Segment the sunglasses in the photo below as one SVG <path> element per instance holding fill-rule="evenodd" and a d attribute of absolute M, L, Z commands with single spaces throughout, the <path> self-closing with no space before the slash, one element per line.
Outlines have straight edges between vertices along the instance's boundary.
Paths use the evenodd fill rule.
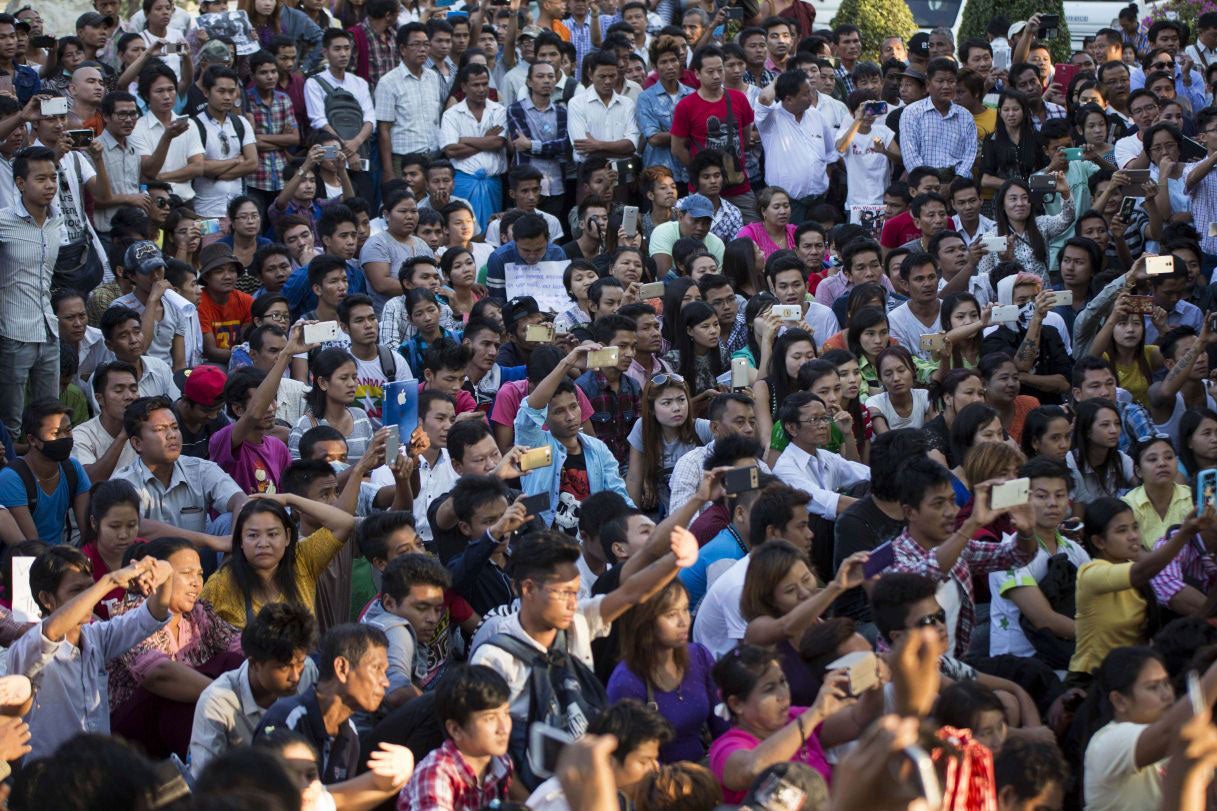
<path fill-rule="evenodd" d="M 672 383 L 683 385 L 686 381 L 681 375 L 674 373 L 659 373 L 651 377 L 650 382 L 651 386 L 663 386 Z"/>
<path fill-rule="evenodd" d="M 945 626 L 947 618 L 946 609 L 939 609 L 937 612 L 923 616 L 914 622 L 914 628 L 920 628 L 929 627 L 936 624 L 940 624 Z"/>

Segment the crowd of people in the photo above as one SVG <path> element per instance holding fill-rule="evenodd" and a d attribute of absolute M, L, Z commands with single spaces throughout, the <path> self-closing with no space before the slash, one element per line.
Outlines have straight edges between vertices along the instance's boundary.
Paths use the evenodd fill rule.
<path fill-rule="evenodd" d="M 1051 19 L 989 20 L 986 37 L 956 41 L 948 29 L 885 38 L 875 55 L 848 21 L 827 29 L 807 0 L 552 0 L 438 4 L 419 0 L 201 0 L 195 14 L 169 0 L 96 0 L 71 31 L 51 31 L 32 4 L 0 14 L 0 657 L 0 803 L 11 809 L 458 810 L 964 809 L 980 811 L 1206 809 L 1217 748 L 1217 316 L 1217 12 L 1143 25 L 1133 5 L 1062 63 Z"/>

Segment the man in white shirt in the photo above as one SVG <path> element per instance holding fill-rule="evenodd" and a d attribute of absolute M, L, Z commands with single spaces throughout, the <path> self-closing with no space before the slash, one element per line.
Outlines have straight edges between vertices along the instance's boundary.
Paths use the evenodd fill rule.
<path fill-rule="evenodd" d="M 123 428 L 122 418 L 126 407 L 139 397 L 136 368 L 125 362 L 115 361 L 100 366 L 92 377 L 93 394 L 99 406 L 99 415 L 75 427 L 72 432 L 74 442 L 72 454 L 83 466 L 91 481 L 106 481 L 114 470 L 134 462 L 137 457 Z"/>
<path fill-rule="evenodd" d="M 507 170 L 506 147 L 506 107 L 488 99 L 490 71 L 483 65 L 472 63 L 460 70 L 459 78 L 465 99 L 446 111 L 442 116 L 440 146 L 444 153 L 452 162 L 455 170 L 454 194 L 471 202 L 477 222 L 488 223 L 492 215 L 501 210 L 502 192 L 502 176 Z"/>
<path fill-rule="evenodd" d="M 792 208 L 797 204 L 800 211 L 805 212 L 810 206 L 822 201 L 829 188 L 829 167 L 839 160 L 832 128 L 812 106 L 812 84 L 801 71 L 789 71 L 780 75 L 762 91 L 755 106 L 755 121 L 765 152 L 765 182 L 771 186 L 780 186 L 789 193 Z"/>
<path fill-rule="evenodd" d="M 239 93 L 240 81 L 236 72 L 229 68 L 210 68 L 203 78 L 203 88 L 207 95 L 207 106 L 196 119 L 202 126 L 200 134 L 204 149 L 203 173 L 194 180 L 196 197 L 193 208 L 201 216 L 207 218 L 226 218 L 228 201 L 243 193 L 243 178 L 256 172 L 258 164 L 254 127 L 246 120 L 234 113 L 234 105 Z"/>
<path fill-rule="evenodd" d="M 586 56 L 591 65 L 591 91 L 576 96 L 568 105 L 568 134 L 574 149 L 575 160 L 580 163 L 593 155 L 613 159 L 627 158 L 635 154 L 639 137 L 639 130 L 634 115 L 635 103 L 614 90 L 618 73 L 617 58 L 609 51 L 602 50 Z"/>
<path fill-rule="evenodd" d="M 940 332 L 940 318 L 941 302 L 938 297 L 939 273 L 935 260 L 928 254 L 914 251 L 903 259 L 898 272 L 908 289 L 910 299 L 889 312 L 888 318 L 891 336 L 915 356 L 930 360 L 930 351 L 921 348 L 920 336 L 929 333 Z"/>
<path fill-rule="evenodd" d="M 170 183 L 174 192 L 184 201 L 192 200 L 195 193 L 190 183 L 203 173 L 204 152 L 197 125 L 188 118 L 176 116 L 173 111 L 177 98 L 177 81 L 172 71 L 166 66 L 154 60 L 141 72 L 138 84 L 138 93 L 148 111 L 137 122 L 129 139 L 141 157 L 141 173 L 144 178 L 153 178 Z"/>
<path fill-rule="evenodd" d="M 307 113 L 313 130 L 326 130 L 342 139 L 343 151 L 348 163 L 348 171 L 358 171 L 362 148 L 372 134 L 376 121 L 376 115 L 367 80 L 346 71 L 352 56 L 354 43 L 352 35 L 341 29 L 329 28 L 323 36 L 323 52 L 328 65 L 326 70 L 312 76 L 305 82 L 305 99 Z M 326 98 L 339 89 L 351 94 L 360 105 L 363 116 L 363 124 L 356 134 L 340 133 L 328 118 L 326 112 Z"/>
<path fill-rule="evenodd" d="M 808 300 L 805 268 L 801 259 L 796 255 L 778 257 L 767 265 L 766 272 L 772 289 L 780 304 L 800 306 L 803 314 L 799 327 L 808 330 L 818 348 L 830 337 L 840 331 L 841 327 L 839 321 L 831 308 L 815 301 Z"/>
<path fill-rule="evenodd" d="M 846 438 L 846 449 L 853 445 L 852 418 L 845 412 L 830 414 L 824 400 L 809 392 L 797 392 L 780 404 L 778 417 L 791 441 L 773 467 L 774 475 L 787 484 L 812 495 L 808 510 L 829 520 L 835 519 L 838 514 L 857 499 L 839 494 L 839 490 L 870 479 L 870 468 L 862 463 L 848 460 L 837 454 L 821 449 L 829 440 L 829 426 L 835 420 Z"/>

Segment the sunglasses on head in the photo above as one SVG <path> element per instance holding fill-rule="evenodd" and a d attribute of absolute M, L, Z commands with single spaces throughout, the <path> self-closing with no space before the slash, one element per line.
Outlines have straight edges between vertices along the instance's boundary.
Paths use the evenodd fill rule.
<path fill-rule="evenodd" d="M 940 608 L 937 612 L 923 616 L 914 622 L 914 627 L 917 628 L 929 627 L 936 624 L 941 624 L 945 626 L 947 618 L 945 609 Z"/>
<path fill-rule="evenodd" d="M 651 386 L 663 386 L 672 383 L 682 385 L 685 383 L 685 379 L 680 375 L 675 373 L 659 373 L 651 377 L 650 382 Z"/>

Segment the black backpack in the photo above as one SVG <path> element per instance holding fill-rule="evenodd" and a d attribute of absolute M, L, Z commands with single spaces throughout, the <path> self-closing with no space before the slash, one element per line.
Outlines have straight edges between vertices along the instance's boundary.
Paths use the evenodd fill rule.
<path fill-rule="evenodd" d="M 364 125 L 364 118 L 362 105 L 352 93 L 341 87 L 336 87 L 331 84 L 320 73 L 313 76 L 325 93 L 324 102 L 324 111 L 327 122 L 336 134 L 345 142 L 358 136 Z M 365 141 L 359 153 L 365 157 L 369 148 L 369 144 Z"/>
<path fill-rule="evenodd" d="M 1046 573 L 1037 585 L 1055 612 L 1068 616 L 1076 616 L 1076 590 L 1077 568 L 1063 552 L 1049 558 Z M 1055 670 L 1067 670 L 1075 649 L 1075 640 L 1059 637 L 1047 628 L 1036 628 L 1025 615 L 1020 615 L 1019 624 L 1025 636 L 1036 652 L 1036 657 Z"/>
<path fill-rule="evenodd" d="M 27 500 L 27 504 L 32 520 L 35 514 L 41 490 L 38 486 L 32 470 L 23 458 L 18 458 L 11 463 L 11 468 L 18 474 L 25 488 Z M 61 474 L 68 484 L 68 505 L 64 515 L 65 527 L 65 538 L 70 531 L 70 523 L 68 518 L 72 513 L 73 504 L 79 482 L 79 477 L 75 466 L 70 459 L 59 464 Z"/>
<path fill-rule="evenodd" d="M 531 645 L 504 633 L 497 634 L 485 643 L 505 651 L 531 668 L 528 684 L 529 696 L 529 711 L 526 719 L 514 718 L 508 751 L 515 764 L 517 777 L 526 788 L 533 791 L 545 778 L 539 764 L 533 763 L 529 756 L 529 731 L 533 723 L 543 723 L 564 731 L 576 739 L 583 735 L 590 721 L 609 706 L 605 689 L 592 670 L 568 650 L 566 632 L 559 629 L 551 649 L 543 653 Z"/>
<path fill-rule="evenodd" d="M 231 120 L 237 141 L 237 148 L 233 157 L 240 157 L 245 134 L 245 128 L 243 117 L 234 113 L 228 113 L 227 120 Z M 194 123 L 198 129 L 201 145 L 205 151 L 207 146 L 208 132 L 207 128 L 203 123 L 198 115 L 188 116 Z"/>

